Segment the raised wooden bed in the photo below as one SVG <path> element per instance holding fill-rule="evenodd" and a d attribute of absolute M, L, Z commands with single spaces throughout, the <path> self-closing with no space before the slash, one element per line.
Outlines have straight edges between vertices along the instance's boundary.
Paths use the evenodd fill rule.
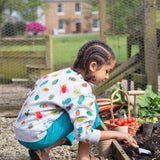
<path fill-rule="evenodd" d="M 130 159 L 126 153 L 118 142 L 118 141 L 114 139 L 110 139 L 112 140 L 101 141 L 99 145 L 99 151 L 100 155 L 106 158 L 110 157 L 114 159 L 115 160 L 130 160 Z M 103 122 L 101 120 L 101 124 L 99 128 L 99 129 L 104 130 L 108 130 Z"/>

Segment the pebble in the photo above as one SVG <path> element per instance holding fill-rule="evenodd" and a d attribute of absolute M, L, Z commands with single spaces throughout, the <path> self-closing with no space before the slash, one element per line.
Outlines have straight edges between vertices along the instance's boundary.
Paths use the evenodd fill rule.
<path fill-rule="evenodd" d="M 16 119 L 17 118 L 12 118 L 0 117 L 0 160 L 29 160 L 30 158 L 29 159 L 28 149 L 27 149 L 21 145 L 20 145 L 15 136 L 14 130 L 14 126 Z M 76 140 L 75 139 L 72 146 L 64 146 L 66 145 L 56 147 L 51 150 L 50 153 L 50 160 L 76 160 L 78 145 L 78 141 Z M 99 154 L 98 145 L 96 144 L 92 144 L 90 153 L 93 154 L 97 155 Z"/>

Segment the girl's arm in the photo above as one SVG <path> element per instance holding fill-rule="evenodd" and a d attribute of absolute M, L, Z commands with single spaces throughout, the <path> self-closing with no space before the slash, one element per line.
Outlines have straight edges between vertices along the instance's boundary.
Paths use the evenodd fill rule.
<path fill-rule="evenodd" d="M 137 143 L 133 137 L 128 133 L 124 133 L 116 131 L 101 131 L 101 134 L 100 141 L 105 140 L 112 139 L 116 139 L 120 141 L 123 141 L 124 143 L 129 145 L 129 144 L 133 143 L 137 144 Z"/>

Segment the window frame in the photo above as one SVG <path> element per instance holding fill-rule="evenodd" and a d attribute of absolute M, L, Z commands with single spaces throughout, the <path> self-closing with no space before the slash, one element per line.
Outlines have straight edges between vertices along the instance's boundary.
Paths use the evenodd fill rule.
<path fill-rule="evenodd" d="M 79 3 L 75 3 L 75 12 L 76 16 L 77 14 L 81 14 L 81 4 Z M 77 5 L 79 5 L 78 10 L 77 9 Z"/>
<path fill-rule="evenodd" d="M 95 19 L 92 19 L 92 30 L 95 31 L 99 31 L 99 20 L 97 18 L 93 18 Z M 96 24 L 95 23 L 96 20 Z M 94 26 L 96 25 L 96 27 Z"/>
<path fill-rule="evenodd" d="M 57 6 L 57 15 L 64 15 L 64 7 L 62 3 L 58 3 Z M 62 6 L 59 6 L 60 5 Z"/>
<path fill-rule="evenodd" d="M 65 24 L 63 19 L 59 19 L 58 24 L 58 32 L 65 32 Z M 61 24 L 60 25 L 60 23 L 61 23 Z M 62 27 L 62 28 L 61 29 L 61 27 Z"/>

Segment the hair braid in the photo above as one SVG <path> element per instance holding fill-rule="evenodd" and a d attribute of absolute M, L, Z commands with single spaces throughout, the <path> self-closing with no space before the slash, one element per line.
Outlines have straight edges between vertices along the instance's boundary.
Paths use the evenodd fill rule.
<path fill-rule="evenodd" d="M 112 62 L 110 61 L 115 59 L 115 56 L 113 52 L 109 46 L 103 42 L 98 40 L 93 40 L 88 42 L 81 47 L 79 51 L 76 59 L 73 65 L 73 70 L 79 72 L 79 69 L 83 69 L 84 70 L 86 79 L 88 80 L 92 79 L 93 81 L 94 79 L 93 77 L 89 75 L 89 66 L 92 61 L 96 61 L 99 67 L 100 67 L 104 64 L 108 64 L 108 65 Z"/>

